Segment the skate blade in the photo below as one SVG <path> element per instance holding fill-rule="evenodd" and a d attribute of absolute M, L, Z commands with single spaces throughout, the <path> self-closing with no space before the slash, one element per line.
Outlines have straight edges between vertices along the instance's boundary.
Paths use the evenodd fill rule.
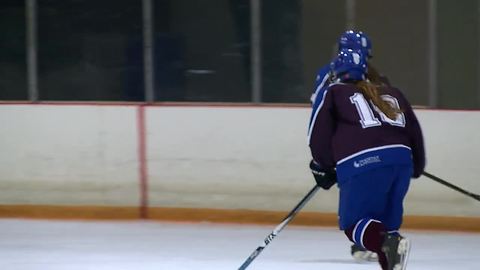
<path fill-rule="evenodd" d="M 378 257 L 376 253 L 369 251 L 357 251 L 352 255 L 354 259 L 357 263 L 363 263 L 374 262 L 378 262 Z"/>
<path fill-rule="evenodd" d="M 397 250 L 398 253 L 400 257 L 400 261 L 398 264 L 397 263 L 393 269 L 394 270 L 406 270 L 407 263 L 409 258 L 410 250 L 411 247 L 410 242 L 408 239 L 402 238 L 404 239 L 400 240 Z"/>

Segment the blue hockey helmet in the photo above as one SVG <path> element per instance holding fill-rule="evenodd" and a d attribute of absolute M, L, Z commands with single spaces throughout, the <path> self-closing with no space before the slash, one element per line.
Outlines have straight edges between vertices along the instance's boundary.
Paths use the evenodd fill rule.
<path fill-rule="evenodd" d="M 351 80 L 355 81 L 364 80 L 367 72 L 367 63 L 366 56 L 359 50 L 346 49 L 342 49 L 334 60 L 330 66 L 335 78 L 339 79 L 342 81 Z"/>
<path fill-rule="evenodd" d="M 348 30 L 343 33 L 340 37 L 338 43 L 338 47 L 339 51 L 345 49 L 360 50 L 366 57 L 371 58 L 372 56 L 371 50 L 372 46 L 370 38 L 363 32 L 359 31 Z"/>

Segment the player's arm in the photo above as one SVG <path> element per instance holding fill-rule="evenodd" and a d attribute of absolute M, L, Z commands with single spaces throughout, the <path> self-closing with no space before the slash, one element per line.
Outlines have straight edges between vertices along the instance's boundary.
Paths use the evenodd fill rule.
<path fill-rule="evenodd" d="M 408 131 L 410 135 L 410 139 L 412 147 L 412 152 L 414 167 L 413 177 L 418 179 L 423 172 L 425 168 L 426 162 L 424 142 L 422 129 L 416 116 L 412 108 L 407 101 L 407 109 L 405 113 L 406 114 Z"/>
<path fill-rule="evenodd" d="M 331 143 L 335 125 L 333 113 L 333 96 L 331 88 L 325 90 L 323 97 L 323 101 L 316 109 L 312 120 L 312 124 L 309 133 L 309 145 L 313 159 L 323 168 L 333 168 L 335 165 L 331 147 Z"/>
<path fill-rule="evenodd" d="M 327 87 L 322 96 L 323 100 L 320 105 L 316 108 L 309 133 L 309 144 L 311 152 L 313 158 L 309 165 L 317 185 L 327 190 L 336 183 L 336 174 L 334 166 L 335 166 L 331 147 L 331 142 L 335 125 L 332 112 L 333 108 L 333 98 L 331 93 Z"/>

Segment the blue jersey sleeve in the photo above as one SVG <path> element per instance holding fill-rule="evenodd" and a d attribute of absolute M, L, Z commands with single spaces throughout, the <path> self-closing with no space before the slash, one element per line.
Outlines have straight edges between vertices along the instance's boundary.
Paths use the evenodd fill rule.
<path fill-rule="evenodd" d="M 308 129 L 310 134 L 310 131 L 315 114 L 324 97 L 325 90 L 327 89 L 330 83 L 330 65 L 324 65 L 317 73 L 317 74 L 314 86 L 314 91 L 311 96 L 312 108 L 309 124 L 309 128 Z"/>

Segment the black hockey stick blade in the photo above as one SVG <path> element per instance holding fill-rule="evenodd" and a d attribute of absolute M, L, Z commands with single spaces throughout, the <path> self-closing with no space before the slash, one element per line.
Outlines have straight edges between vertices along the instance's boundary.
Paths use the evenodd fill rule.
<path fill-rule="evenodd" d="M 303 207 L 315 194 L 320 186 L 315 185 L 304 197 L 290 212 L 282 221 L 264 240 L 255 250 L 245 261 L 237 270 L 245 270 L 258 255 L 262 252 L 265 247 L 273 241 L 273 240 L 283 229 L 296 215 Z"/>
<path fill-rule="evenodd" d="M 480 201 L 480 195 L 478 194 L 473 193 L 463 189 L 444 180 L 438 177 L 427 172 L 423 172 L 423 175 L 429 178 L 446 186 L 457 191 L 474 199 L 478 201 Z"/>

